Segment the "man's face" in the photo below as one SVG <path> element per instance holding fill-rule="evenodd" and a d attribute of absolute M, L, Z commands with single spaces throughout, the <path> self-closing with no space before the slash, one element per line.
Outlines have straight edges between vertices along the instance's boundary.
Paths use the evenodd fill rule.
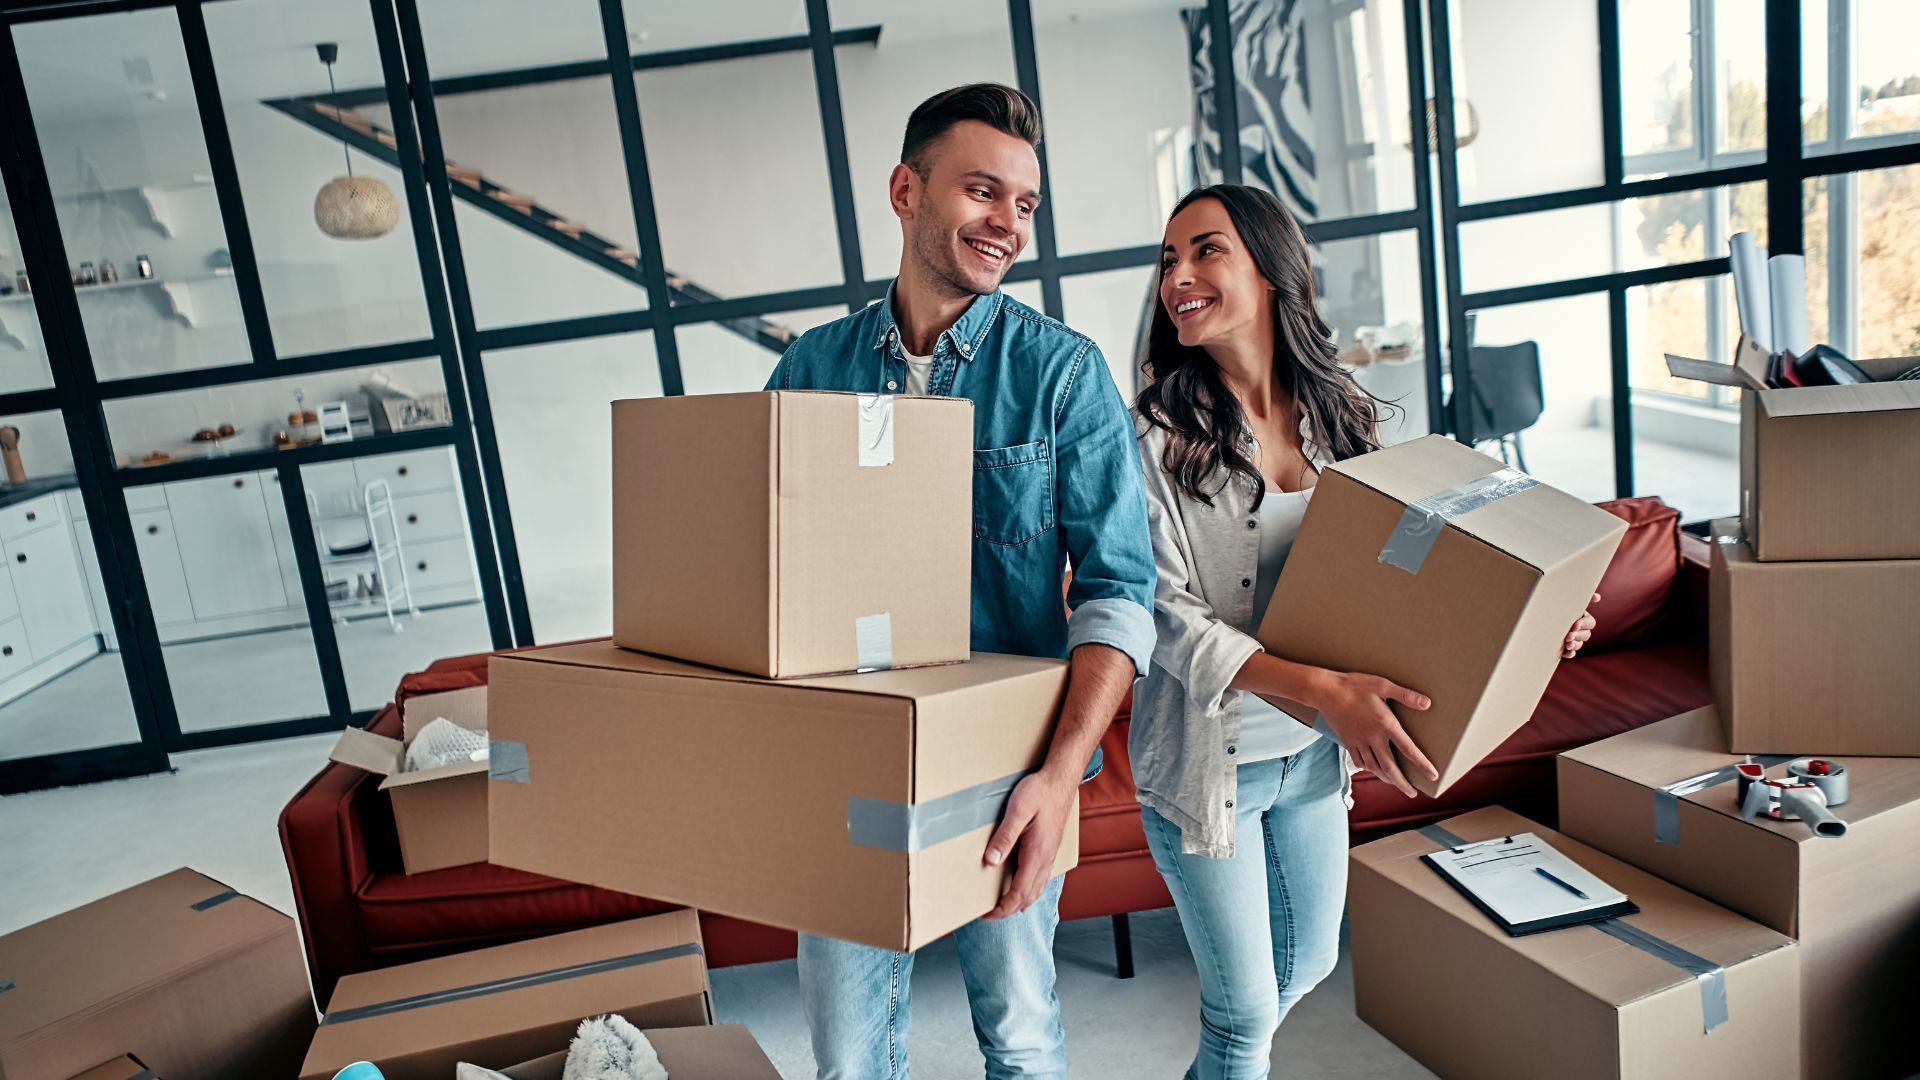
<path fill-rule="evenodd" d="M 962 121 L 946 131 L 923 151 L 929 171 L 924 181 L 906 165 L 896 166 L 890 187 L 895 212 L 902 220 L 908 256 L 931 281 L 962 295 L 985 295 L 994 291 L 1030 238 L 1033 214 L 1039 205 L 1040 169 L 1034 148 L 1022 139 L 978 121 Z"/>

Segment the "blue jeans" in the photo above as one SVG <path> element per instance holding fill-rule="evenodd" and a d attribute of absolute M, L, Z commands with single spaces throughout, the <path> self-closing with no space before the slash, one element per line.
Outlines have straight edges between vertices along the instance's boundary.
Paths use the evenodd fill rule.
<path fill-rule="evenodd" d="M 1067 1077 L 1064 1038 L 1055 991 L 1054 941 L 1063 877 L 1055 877 L 1027 911 L 999 920 L 974 920 L 954 932 L 960 966 L 989 1080 L 1012 1077 Z M 914 955 L 802 933 L 799 937 L 798 967 L 801 992 L 820 1080 L 908 1080 L 907 1035 L 910 1016 L 909 994 Z"/>
<path fill-rule="evenodd" d="M 1336 963 L 1347 876 L 1347 810 L 1342 796 L 1344 767 L 1336 742 L 1323 738 L 1295 755 L 1239 766 L 1237 775 L 1235 855 L 1226 859 L 1182 854 L 1180 829 L 1150 807 L 1143 807 L 1145 834 L 1156 865 L 1169 886 L 1198 970 L 1201 995 L 1201 1039 L 1188 1080 L 1257 1080 L 1268 1076 L 1272 1037 L 1290 1008 L 1331 972 Z"/>

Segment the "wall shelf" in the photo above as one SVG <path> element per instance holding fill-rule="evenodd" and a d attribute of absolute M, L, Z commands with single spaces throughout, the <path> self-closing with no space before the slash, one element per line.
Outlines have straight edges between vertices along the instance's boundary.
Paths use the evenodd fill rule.
<path fill-rule="evenodd" d="M 164 238 L 173 238 L 176 211 L 173 200 L 178 193 L 211 187 L 213 183 L 211 176 L 197 174 L 174 180 L 55 195 L 55 203 L 76 203 L 88 200 L 113 200 L 120 196 L 131 196 L 134 202 L 144 213 L 146 222 Z"/>
<path fill-rule="evenodd" d="M 84 298 L 96 295 L 144 289 L 157 289 L 166 300 L 160 313 L 163 317 L 177 318 L 185 327 L 194 328 L 201 317 L 193 295 L 195 287 L 218 281 L 230 281 L 234 275 L 231 269 L 219 268 L 204 274 L 172 279 L 155 278 L 122 280 L 114 283 L 74 287 L 77 296 Z M 0 307 L 31 303 L 37 294 L 23 295 L 0 296 Z M 4 323 L 0 321 L 0 335 L 6 335 Z"/>

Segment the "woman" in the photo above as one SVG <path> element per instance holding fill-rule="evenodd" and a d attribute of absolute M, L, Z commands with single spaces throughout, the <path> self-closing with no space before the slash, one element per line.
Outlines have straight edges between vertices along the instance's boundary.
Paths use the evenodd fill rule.
<path fill-rule="evenodd" d="M 1344 900 L 1350 772 L 1363 767 L 1412 798 L 1415 791 L 1393 755 L 1434 780 L 1438 773 L 1408 737 L 1387 703 L 1424 711 L 1427 697 L 1374 675 L 1311 667 L 1265 653 L 1251 634 L 1258 625 L 1322 467 L 1376 449 L 1376 402 L 1337 364 L 1330 332 L 1317 311 L 1306 240 L 1279 200 L 1259 189 L 1221 185 L 1192 192 L 1177 206 L 1165 233 L 1160 287 L 1144 367 L 1150 381 L 1135 403 L 1159 580 L 1156 595 L 1157 640 L 1153 666 L 1136 692 L 1130 747 L 1149 848 L 1176 902 L 1201 978 L 1202 1036 L 1190 1078 L 1266 1077 L 1272 1036 L 1290 1007 L 1333 969 Z M 1256 692 L 1297 701 L 1319 716 L 1309 728 L 1256 696 Z M 1594 621 L 1584 613 L 1562 644 L 1568 658 L 1588 639 Z"/>

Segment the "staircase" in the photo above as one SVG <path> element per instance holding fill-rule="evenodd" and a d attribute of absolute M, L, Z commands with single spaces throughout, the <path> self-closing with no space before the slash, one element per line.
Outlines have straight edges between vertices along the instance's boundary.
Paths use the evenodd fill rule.
<path fill-rule="evenodd" d="M 447 171 L 453 196 L 508 224 L 598 268 L 644 287 L 637 251 L 621 246 L 539 203 L 535 196 L 511 189 L 488 178 L 480 169 L 447 161 Z M 264 104 L 328 136 L 398 168 L 400 157 L 395 136 L 349 108 L 339 107 L 319 97 L 268 99 Z M 789 328 L 758 316 L 719 320 L 717 325 L 776 353 L 782 353 L 795 336 Z M 666 275 L 669 292 L 675 306 L 716 301 L 723 298 L 668 269 Z"/>

